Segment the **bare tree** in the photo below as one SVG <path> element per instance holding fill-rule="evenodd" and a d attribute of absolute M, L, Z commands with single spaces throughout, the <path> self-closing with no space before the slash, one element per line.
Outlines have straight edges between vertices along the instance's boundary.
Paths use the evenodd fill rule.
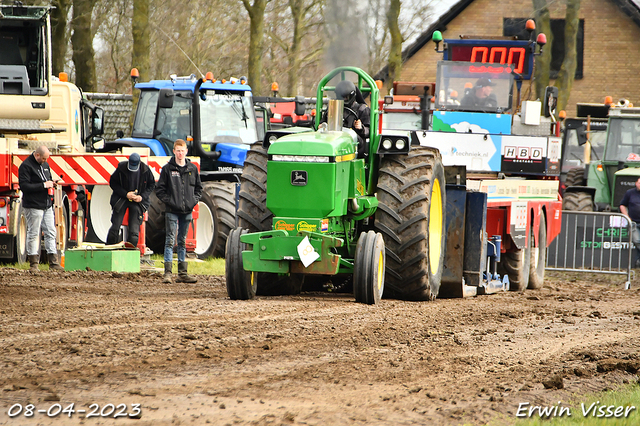
<path fill-rule="evenodd" d="M 71 23 L 71 27 L 73 31 L 72 39 L 73 53 L 72 57 L 75 66 L 76 76 L 75 81 L 77 86 L 86 91 L 96 91 L 96 75 L 93 44 L 93 34 L 91 30 L 92 14 L 94 4 L 93 0 L 73 0 L 73 19 Z"/>
<path fill-rule="evenodd" d="M 389 77 L 387 84 L 388 91 L 392 87 L 393 81 L 397 80 L 401 74 L 402 62 L 402 46 L 403 40 L 398 21 L 401 7 L 401 0 L 390 0 L 387 12 L 387 23 L 391 39 L 391 44 L 389 50 L 389 57 L 388 61 Z"/>
<path fill-rule="evenodd" d="M 250 38 L 248 64 L 248 78 L 255 93 L 262 94 L 262 85 L 261 81 L 262 67 L 263 44 L 264 36 L 264 17 L 266 5 L 271 0 L 254 0 L 252 5 L 249 0 L 242 0 L 250 18 Z"/>
<path fill-rule="evenodd" d="M 138 69 L 141 81 L 148 81 L 150 73 L 150 41 L 149 18 L 149 0 L 133 0 L 132 36 L 133 45 L 132 54 L 132 66 Z"/>
<path fill-rule="evenodd" d="M 558 106 L 558 111 L 562 110 L 566 108 L 574 80 L 577 66 L 577 36 L 579 25 L 579 20 L 580 0 L 567 0 L 567 5 L 565 21 L 565 32 L 564 59 L 555 85 L 559 87 Z"/>
<path fill-rule="evenodd" d="M 71 0 L 53 0 L 52 5 L 56 7 L 51 12 L 52 36 L 52 71 L 54 75 L 57 75 L 65 70 L 66 57 L 68 44 L 68 26 L 67 24 L 68 16 L 71 4 Z"/>
<path fill-rule="evenodd" d="M 551 55 L 551 47 L 553 39 L 553 35 L 551 31 L 550 14 L 547 4 L 547 0 L 533 0 L 534 15 L 536 23 L 536 33 L 544 33 L 547 37 L 547 44 L 541 55 L 536 57 L 535 62 L 535 69 L 534 73 L 535 83 L 535 99 L 542 99 L 544 96 L 545 88 L 549 85 L 550 77 Z"/>
<path fill-rule="evenodd" d="M 290 97 L 300 93 L 303 77 L 309 69 L 313 69 L 321 57 L 323 49 L 323 43 L 321 38 L 317 36 L 318 30 L 323 24 L 321 18 L 325 0 L 288 0 L 288 5 L 279 4 L 268 13 L 274 17 L 268 25 L 267 33 L 271 46 L 267 47 L 265 58 L 270 60 L 265 67 L 267 76 L 272 77 L 272 81 L 277 79 L 277 75 L 286 72 L 286 84 L 279 89 Z M 284 52 L 286 63 L 286 67 L 279 60 L 278 48 Z M 290 15 L 287 13 L 287 7 Z M 300 72 L 304 69 L 304 73 Z"/>

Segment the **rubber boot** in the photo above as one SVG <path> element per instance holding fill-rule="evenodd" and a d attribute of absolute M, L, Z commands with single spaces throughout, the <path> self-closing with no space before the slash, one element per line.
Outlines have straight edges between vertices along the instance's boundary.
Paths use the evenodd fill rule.
<path fill-rule="evenodd" d="M 64 271 L 64 268 L 60 265 L 58 261 L 58 257 L 56 253 L 48 253 L 47 256 L 48 256 L 49 270 L 54 271 Z"/>
<path fill-rule="evenodd" d="M 184 262 L 178 262 L 178 276 L 176 280 L 176 282 L 185 283 L 197 283 L 197 278 L 188 275 L 187 272 L 187 263 L 186 261 Z"/>
<path fill-rule="evenodd" d="M 172 262 L 164 262 L 164 268 L 163 283 L 167 283 L 169 284 L 173 282 L 172 279 Z"/>
<path fill-rule="evenodd" d="M 30 268 L 29 271 L 32 272 L 39 272 L 39 266 L 38 268 L 39 262 L 39 256 L 37 255 L 28 255 L 27 258 L 30 264 Z"/>

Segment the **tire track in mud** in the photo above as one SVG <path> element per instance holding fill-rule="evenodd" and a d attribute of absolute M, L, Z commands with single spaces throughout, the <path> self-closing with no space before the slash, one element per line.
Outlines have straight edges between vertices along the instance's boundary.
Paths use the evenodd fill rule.
<path fill-rule="evenodd" d="M 93 273 L 78 276 L 52 275 L 5 271 L 0 288 L 0 368 L 0 409 L 16 401 L 43 401 L 54 392 L 62 401 L 93 402 L 142 401 L 145 412 L 138 424 L 158 425 L 184 422 L 190 424 L 267 424 L 271 423 L 300 424 L 481 424 L 496 416 L 503 416 L 510 425 L 519 400 L 555 403 L 573 392 L 596 391 L 636 376 L 621 370 L 599 373 L 596 365 L 605 358 L 637 360 L 640 342 L 640 291 L 621 291 L 606 284 L 552 280 L 541 290 L 457 300 L 438 300 L 431 303 L 384 300 L 377 307 L 355 304 L 352 295 L 305 293 L 299 296 L 262 298 L 246 301 L 228 301 L 222 278 L 202 277 L 198 285 L 162 285 L 156 275 L 135 276 Z M 550 374 L 562 374 L 566 389 L 546 390 L 541 383 Z M 39 419 L 44 424 L 61 424 L 56 420 Z M 12 419 L 10 424 L 28 424 Z"/>

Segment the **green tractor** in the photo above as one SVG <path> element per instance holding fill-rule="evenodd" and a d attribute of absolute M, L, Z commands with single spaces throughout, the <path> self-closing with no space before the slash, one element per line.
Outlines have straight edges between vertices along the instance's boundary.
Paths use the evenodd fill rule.
<path fill-rule="evenodd" d="M 294 294 L 300 292 L 304 284 L 325 280 L 352 286 L 357 303 L 377 304 L 383 294 L 407 300 L 433 300 L 438 293 L 442 275 L 445 251 L 445 213 L 446 199 L 444 169 L 439 151 L 434 148 L 419 146 L 408 131 L 379 131 L 378 86 L 367 73 L 356 67 L 340 67 L 327 74 L 319 83 L 317 94 L 317 111 L 322 111 L 324 97 L 334 97 L 335 83 L 352 76 L 361 95 L 370 95 L 370 135 L 363 153 L 358 153 L 358 137 L 353 130 L 343 128 L 343 122 L 357 115 L 339 100 L 329 100 L 325 123 L 320 124 L 321 114 L 316 115 L 315 132 L 307 128 L 291 128 L 267 133 L 263 142 L 254 144 L 248 152 L 241 181 L 237 214 L 238 226 L 229 234 L 226 250 L 226 284 L 230 299 L 251 299 L 257 294 Z"/>
<path fill-rule="evenodd" d="M 635 182 L 640 176 L 640 108 L 617 106 L 608 108 L 608 122 L 606 126 L 606 138 L 595 138 L 604 132 L 593 132 L 594 119 L 590 124 L 591 130 L 585 130 L 585 125 L 580 125 L 575 129 L 577 144 L 587 146 L 586 152 L 595 152 L 593 140 L 600 140 L 600 154 L 584 161 L 584 168 L 578 166 L 568 171 L 565 183 L 563 209 L 568 210 L 595 211 L 617 211 L 621 200 L 627 190 L 635 187 Z M 565 134 L 570 135 L 572 129 L 566 129 Z M 578 157 L 574 155 L 565 158 Z"/>

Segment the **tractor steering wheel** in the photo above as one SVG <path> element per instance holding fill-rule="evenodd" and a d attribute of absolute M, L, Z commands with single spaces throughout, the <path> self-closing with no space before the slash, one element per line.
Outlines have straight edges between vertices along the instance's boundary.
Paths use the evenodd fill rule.
<path fill-rule="evenodd" d="M 343 123 L 343 127 L 350 128 L 352 128 L 354 123 L 359 119 L 357 113 L 353 110 L 350 108 L 346 106 L 344 106 Z M 353 117 L 352 119 L 350 118 Z"/>

